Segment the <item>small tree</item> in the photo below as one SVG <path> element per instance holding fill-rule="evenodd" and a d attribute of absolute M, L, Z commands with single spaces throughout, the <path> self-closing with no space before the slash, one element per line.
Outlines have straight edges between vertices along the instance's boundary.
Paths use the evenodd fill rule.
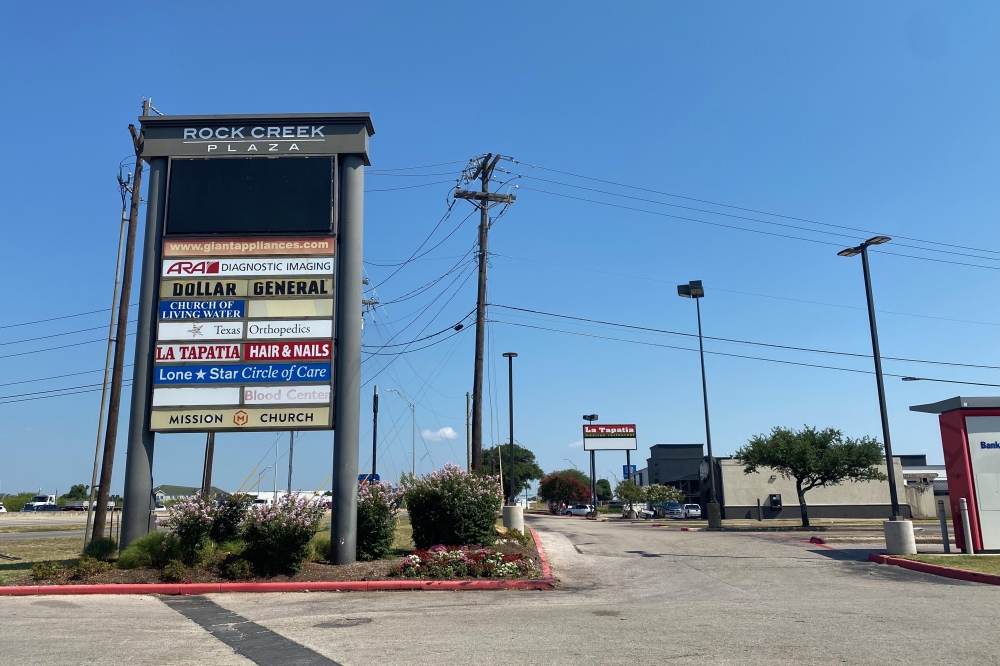
<path fill-rule="evenodd" d="M 597 498 L 601 501 L 607 501 L 613 499 L 613 494 L 610 482 L 606 479 L 598 479 L 596 486 Z"/>
<path fill-rule="evenodd" d="M 632 510 L 635 502 L 643 501 L 644 497 L 643 489 L 637 486 L 630 480 L 623 480 L 617 484 L 614 493 L 621 502 L 627 502 L 629 506 L 629 510 Z"/>
<path fill-rule="evenodd" d="M 531 482 L 542 478 L 544 473 L 537 463 L 533 452 L 515 443 L 514 450 L 514 478 L 516 485 L 514 489 L 514 496 L 530 488 Z M 498 476 L 502 461 L 504 488 L 504 494 L 509 498 L 511 493 L 510 474 L 510 443 L 488 449 L 483 451 L 483 469 L 489 469 L 491 474 Z"/>
<path fill-rule="evenodd" d="M 794 479 L 802 516 L 802 526 L 809 527 L 809 520 L 805 493 L 814 488 L 837 485 L 846 480 L 857 482 L 866 481 L 883 481 L 887 478 L 876 466 L 884 461 L 882 446 L 877 440 L 866 436 L 856 440 L 843 437 L 841 431 L 830 428 L 819 431 L 815 427 L 805 426 L 799 431 L 775 427 L 768 436 L 758 435 L 736 452 L 735 457 L 743 464 L 745 474 L 755 473 L 762 468 L 773 469 L 787 479 Z"/>
<path fill-rule="evenodd" d="M 550 474 L 541 480 L 538 490 L 538 497 L 549 504 L 551 509 L 564 503 L 585 502 L 589 501 L 591 495 L 589 486 L 581 482 L 576 476 L 558 472 Z"/>

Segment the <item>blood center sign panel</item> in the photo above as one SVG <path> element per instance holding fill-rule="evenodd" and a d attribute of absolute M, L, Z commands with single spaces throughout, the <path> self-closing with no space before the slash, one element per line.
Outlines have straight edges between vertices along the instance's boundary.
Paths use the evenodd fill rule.
<path fill-rule="evenodd" d="M 256 431 L 328 429 L 332 426 L 332 387 L 335 236 L 281 237 L 169 238 L 163 241 L 150 429 L 155 432 Z"/>

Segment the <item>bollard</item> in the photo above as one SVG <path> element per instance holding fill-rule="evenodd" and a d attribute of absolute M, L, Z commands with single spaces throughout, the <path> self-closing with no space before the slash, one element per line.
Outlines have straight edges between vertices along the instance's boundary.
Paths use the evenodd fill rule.
<path fill-rule="evenodd" d="M 947 524 L 945 505 L 943 500 L 938 500 L 938 508 L 944 552 L 946 554 L 950 554 L 950 545 Z"/>
<path fill-rule="evenodd" d="M 975 554 L 968 511 L 968 506 L 966 498 L 960 498 L 959 503 L 962 523 L 964 542 L 964 546 L 963 553 L 973 555 Z"/>
<path fill-rule="evenodd" d="M 758 497 L 757 502 L 757 516 L 758 522 L 762 522 L 762 508 L 761 501 Z"/>

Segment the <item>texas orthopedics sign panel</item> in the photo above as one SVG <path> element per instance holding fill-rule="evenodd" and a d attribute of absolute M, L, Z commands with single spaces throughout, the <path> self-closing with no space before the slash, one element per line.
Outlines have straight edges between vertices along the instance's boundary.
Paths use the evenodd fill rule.
<path fill-rule="evenodd" d="M 150 429 L 155 432 L 254 431 L 325 429 L 332 427 L 333 376 L 334 258 L 335 236 L 165 238 L 163 244 L 150 420 Z"/>

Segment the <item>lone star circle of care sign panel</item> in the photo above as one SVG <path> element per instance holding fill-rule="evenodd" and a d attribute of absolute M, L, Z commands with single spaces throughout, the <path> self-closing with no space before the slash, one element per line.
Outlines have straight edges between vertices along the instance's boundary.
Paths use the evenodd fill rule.
<path fill-rule="evenodd" d="M 182 237 L 163 240 L 150 423 L 153 432 L 260 431 L 327 429 L 332 426 L 332 377 L 334 317 L 334 236 L 271 237 Z"/>

